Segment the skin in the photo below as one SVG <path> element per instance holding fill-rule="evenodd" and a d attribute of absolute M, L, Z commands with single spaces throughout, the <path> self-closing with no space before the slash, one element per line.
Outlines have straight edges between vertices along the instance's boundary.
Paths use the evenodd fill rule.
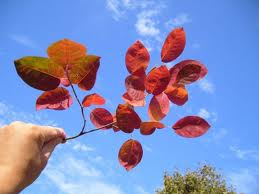
<path fill-rule="evenodd" d="M 46 166 L 51 154 L 54 150 L 57 145 L 63 142 L 66 136 L 63 130 L 59 128 L 55 128 L 47 126 L 39 126 L 31 124 L 20 122 L 14 122 L 9 125 L 2 128 L 0 128 L 0 194 L 17 194 L 36 180 Z"/>

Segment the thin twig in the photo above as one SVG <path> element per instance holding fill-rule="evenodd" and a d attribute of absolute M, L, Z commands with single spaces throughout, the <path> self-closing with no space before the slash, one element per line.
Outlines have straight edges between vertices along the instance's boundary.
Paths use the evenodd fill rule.
<path fill-rule="evenodd" d="M 93 132 L 97 131 L 108 126 L 110 126 L 116 123 L 117 122 L 113 122 L 103 126 L 93 129 L 86 131 L 85 130 L 86 124 L 86 120 L 84 110 L 84 108 L 81 102 L 78 97 L 74 87 L 70 79 L 68 72 L 68 70 L 66 70 L 66 75 L 68 79 L 70 85 L 72 89 L 74 95 L 79 105 L 81 110 L 81 114 L 83 119 L 83 125 L 80 132 L 76 135 L 71 137 L 66 138 L 65 141 L 66 141 L 77 138 L 83 135 Z"/>
<path fill-rule="evenodd" d="M 83 135 L 97 131 L 103 129 L 101 128 L 105 128 L 112 125 L 116 123 L 117 122 L 114 122 L 110 123 L 106 125 L 102 126 L 98 128 L 96 128 L 86 131 L 80 132 L 79 134 L 65 139 L 66 141 L 77 138 Z"/>
<path fill-rule="evenodd" d="M 83 132 L 84 132 L 85 127 L 86 125 L 86 121 L 84 112 L 84 108 L 81 103 L 78 97 L 74 87 L 70 79 L 68 72 L 68 70 L 66 70 L 66 75 L 70 84 L 71 87 L 74 95 L 80 107 L 83 120 L 83 125 L 79 134 Z"/>

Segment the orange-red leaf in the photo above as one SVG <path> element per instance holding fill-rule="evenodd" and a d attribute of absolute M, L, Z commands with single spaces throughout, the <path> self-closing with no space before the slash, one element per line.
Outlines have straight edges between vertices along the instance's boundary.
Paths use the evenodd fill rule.
<path fill-rule="evenodd" d="M 201 79 L 206 75 L 208 71 L 206 67 L 201 63 L 199 61 L 191 60 L 185 60 L 180 62 L 170 69 L 171 78 L 170 83 L 171 84 L 177 83 L 180 84 L 189 84 L 196 81 Z"/>
<path fill-rule="evenodd" d="M 125 105 L 119 104 L 116 111 L 116 115 L 117 125 L 122 131 L 126 133 L 130 133 L 133 132 L 134 129 L 136 129 L 140 128 L 141 120 L 137 113 L 132 108 L 127 105 Z"/>
<path fill-rule="evenodd" d="M 134 96 L 134 98 L 130 96 L 127 92 L 123 94 L 122 99 L 127 103 L 133 106 L 145 106 L 145 96 L 146 96 L 144 92 L 138 91 Z"/>
<path fill-rule="evenodd" d="M 145 91 L 144 81 L 146 76 L 144 74 L 140 76 L 131 75 L 129 76 L 125 79 L 125 86 L 127 91 L 122 97 L 126 102 L 134 106 L 144 106 L 145 104 L 145 99 L 146 95 L 144 91 Z"/>
<path fill-rule="evenodd" d="M 24 57 L 15 61 L 15 66 L 18 74 L 22 79 L 23 81 L 32 87 L 40 90 L 47 91 L 52 90 L 58 87 L 60 83 L 60 77 L 61 79 L 64 75 L 64 71 L 63 67 L 55 63 L 49 59 L 47 58 L 29 56 L 31 57 Z"/>
<path fill-rule="evenodd" d="M 145 87 L 148 93 L 152 93 L 153 95 L 157 95 L 163 92 L 166 88 L 170 80 L 170 73 L 168 69 L 165 65 L 161 65 L 163 66 L 153 68 L 148 74 L 145 80 Z"/>
<path fill-rule="evenodd" d="M 126 66 L 129 72 L 129 73 L 137 75 L 142 74 L 144 73 L 150 61 L 150 56 L 148 51 L 140 41 L 136 41 L 133 45 L 131 45 L 129 49 L 127 51 L 125 58 Z"/>
<path fill-rule="evenodd" d="M 210 127 L 210 126 L 207 121 L 206 122 L 203 118 L 196 116 L 189 116 L 185 117 L 176 122 L 173 126 L 173 128 L 178 135 L 189 138 L 193 138 L 198 137 L 206 133 Z"/>
<path fill-rule="evenodd" d="M 81 58 L 86 56 L 86 48 L 82 45 L 68 39 L 64 39 L 62 40 L 61 40 L 52 44 L 52 45 L 48 47 L 47 52 L 49 57 L 55 62 L 63 66 L 66 71 L 67 67 L 69 69 L 75 64 L 79 62 Z"/>
<path fill-rule="evenodd" d="M 100 65 L 100 58 L 99 56 L 89 55 L 88 56 L 81 58 L 80 62 L 74 65 L 69 73 L 69 77 L 70 77 L 72 83 L 77 84 L 83 90 L 91 90 L 95 83 L 96 79 L 96 75 Z"/>
<path fill-rule="evenodd" d="M 137 165 L 139 164 L 142 158 L 143 154 L 143 150 L 141 145 L 138 141 L 131 139 L 129 139 L 123 144 L 119 151 L 118 158 L 121 165 L 128 171 L 132 169 Z"/>
<path fill-rule="evenodd" d="M 88 107 L 92 105 L 101 105 L 105 104 L 105 99 L 98 94 L 94 93 L 86 96 L 85 97 L 82 102 L 82 104 L 84 107 Z"/>
<path fill-rule="evenodd" d="M 165 89 L 165 93 L 168 97 L 171 102 L 179 106 L 181 106 L 185 104 L 188 100 L 188 91 L 186 89 L 184 85 L 181 85 L 175 84 L 171 86 L 168 86 L 166 90 Z"/>
<path fill-rule="evenodd" d="M 153 134 L 156 129 L 161 129 L 165 127 L 162 123 L 154 121 L 151 121 L 147 122 L 142 122 L 140 128 L 140 133 L 143 135 L 149 135 Z"/>
<path fill-rule="evenodd" d="M 152 98 L 150 102 L 148 110 L 148 114 L 151 120 L 153 120 L 157 121 L 161 120 L 168 114 L 170 106 L 170 103 L 168 98 L 166 94 L 162 93 L 160 95 L 154 96 Z"/>
<path fill-rule="evenodd" d="M 71 105 L 73 101 L 71 96 L 70 95 L 68 90 L 64 88 L 60 87 L 56 88 L 56 89 L 44 92 L 44 93 L 39 96 L 36 102 L 36 110 L 47 109 L 59 110 L 63 110 L 69 108 Z"/>
<path fill-rule="evenodd" d="M 161 58 L 162 62 L 166 62 L 164 63 L 170 62 L 174 60 L 178 57 L 180 56 L 180 55 L 183 51 L 185 47 L 186 40 L 185 33 L 183 28 L 177 28 L 170 32 L 165 41 L 161 51 Z"/>
<path fill-rule="evenodd" d="M 107 110 L 103 108 L 96 108 L 92 111 L 91 111 L 90 115 L 90 119 L 93 124 L 98 128 L 109 124 L 112 123 L 113 123 L 113 117 L 111 113 Z M 108 126 L 104 128 L 101 129 L 108 129 L 112 127 L 112 125 Z"/>

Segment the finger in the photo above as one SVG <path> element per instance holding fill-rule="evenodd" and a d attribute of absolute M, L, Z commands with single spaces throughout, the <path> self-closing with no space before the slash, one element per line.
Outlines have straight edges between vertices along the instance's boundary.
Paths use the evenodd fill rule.
<path fill-rule="evenodd" d="M 61 128 L 57 128 L 46 126 L 42 127 L 42 130 L 41 130 L 44 137 L 44 142 L 48 142 L 52 140 L 53 139 L 59 138 L 64 139 L 66 138 L 66 135 L 63 129 Z"/>
<path fill-rule="evenodd" d="M 43 163 L 46 164 L 52 153 L 57 145 L 61 143 L 64 140 L 61 138 L 55 138 L 57 139 L 53 139 L 47 143 L 43 146 L 41 155 Z"/>

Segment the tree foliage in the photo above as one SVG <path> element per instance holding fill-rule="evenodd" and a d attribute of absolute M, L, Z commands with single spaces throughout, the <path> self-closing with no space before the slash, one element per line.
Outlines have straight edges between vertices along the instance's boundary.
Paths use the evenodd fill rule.
<path fill-rule="evenodd" d="M 228 187 L 225 180 L 224 179 L 221 174 L 220 174 L 212 167 L 208 165 L 204 165 L 200 167 L 195 171 L 189 171 L 185 174 L 183 174 L 179 171 L 177 170 L 172 174 L 174 175 L 168 175 L 167 172 L 164 176 L 164 184 L 163 188 L 156 191 L 156 194 L 237 194 L 232 187 Z"/>
<path fill-rule="evenodd" d="M 129 73 L 125 80 L 125 88 L 126 92 L 122 95 L 123 102 L 117 105 L 117 109 L 113 113 L 103 108 L 94 108 L 89 115 L 89 119 L 96 128 L 89 130 L 85 129 L 87 123 L 84 110 L 92 106 L 101 106 L 105 104 L 105 97 L 96 93 L 87 92 L 93 89 L 96 81 L 101 58 L 96 55 L 91 55 L 87 53 L 87 48 L 83 45 L 68 39 L 59 40 L 48 47 L 47 51 L 48 57 L 28 56 L 14 61 L 17 73 L 25 83 L 34 88 L 43 91 L 38 98 L 36 102 L 36 110 L 48 109 L 57 110 L 64 110 L 69 108 L 73 103 L 73 99 L 70 93 L 72 91 L 79 105 L 82 114 L 83 122 L 82 129 L 77 135 L 67 138 L 67 141 L 98 130 L 103 130 L 112 129 L 116 132 L 121 131 L 125 133 L 131 133 L 138 128 L 142 135 L 151 135 L 158 129 L 162 129 L 166 126 L 160 121 L 166 117 L 170 110 L 170 102 L 179 106 L 184 105 L 188 100 L 188 92 L 185 86 L 203 78 L 207 73 L 207 69 L 201 62 L 189 59 L 182 61 L 170 68 L 165 63 L 171 62 L 180 56 L 185 47 L 186 41 L 185 32 L 183 28 L 176 28 L 169 33 L 161 49 L 161 65 L 153 67 L 147 73 L 150 61 L 150 54 L 143 44 L 138 40 L 130 46 L 126 52 L 125 59 L 125 66 Z M 210 126 L 204 119 L 197 116 L 186 116 L 175 123 L 172 127 L 174 132 L 182 137 L 193 138 L 201 136 L 207 132 Z M 119 152 L 118 158 L 121 165 L 127 170 L 129 170 L 136 166 L 142 159 L 143 152 L 141 144 L 137 140 L 129 139 L 122 146 Z M 149 103 L 148 110 L 149 120 L 143 121 L 140 117 L 134 107 L 140 106 L 144 107 L 146 103 L 146 96 L 151 94 L 151 99 Z M 79 99 L 75 88 L 76 86 L 82 91 L 87 93 L 85 97 L 82 101 Z M 70 86 L 71 90 L 64 88 Z"/>

